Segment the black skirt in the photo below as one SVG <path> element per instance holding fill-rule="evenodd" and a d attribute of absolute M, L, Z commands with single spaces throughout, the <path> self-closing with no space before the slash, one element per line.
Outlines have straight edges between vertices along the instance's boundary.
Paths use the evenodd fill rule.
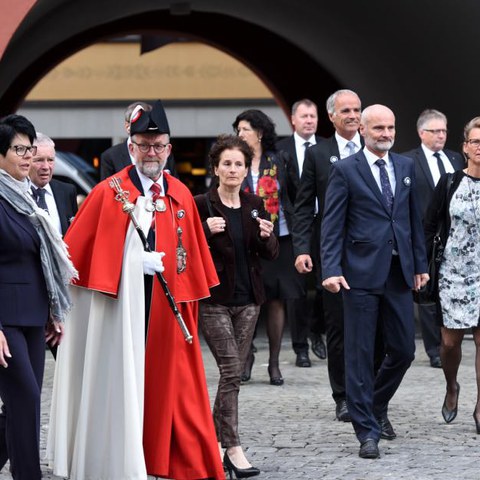
<path fill-rule="evenodd" d="M 298 273 L 295 267 L 295 260 L 294 256 L 291 235 L 278 237 L 279 243 L 279 255 L 277 259 L 273 260 L 262 260 L 262 267 L 263 269 L 262 276 L 265 288 L 267 300 L 281 299 L 283 300 L 300 298 L 306 294 L 306 275 Z"/>

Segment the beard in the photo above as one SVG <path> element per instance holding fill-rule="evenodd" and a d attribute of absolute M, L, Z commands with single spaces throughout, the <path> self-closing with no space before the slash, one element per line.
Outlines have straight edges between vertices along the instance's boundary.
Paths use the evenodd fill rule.
<path fill-rule="evenodd" d="M 387 152 L 392 148 L 394 144 L 394 140 L 392 139 L 393 140 L 378 141 L 374 142 L 374 147 L 376 151 L 383 152 Z"/>
<path fill-rule="evenodd" d="M 149 161 L 147 162 L 143 161 L 138 163 L 138 167 L 140 172 L 147 177 L 153 180 L 157 180 L 161 174 L 166 162 L 161 160 L 157 160 L 155 161 Z"/>

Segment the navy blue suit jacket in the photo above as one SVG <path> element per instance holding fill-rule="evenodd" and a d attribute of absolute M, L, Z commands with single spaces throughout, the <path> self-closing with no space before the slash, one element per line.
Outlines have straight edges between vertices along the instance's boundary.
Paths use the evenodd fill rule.
<path fill-rule="evenodd" d="M 351 287 L 371 290 L 383 287 L 389 274 L 394 243 L 398 252 L 403 274 L 407 285 L 413 289 L 414 283 L 414 275 L 427 272 L 424 235 L 418 206 L 414 190 L 415 178 L 414 162 L 411 158 L 389 153 L 394 166 L 396 182 L 393 211 L 390 213 L 364 154 L 361 150 L 352 156 L 332 164 L 327 188 L 321 236 L 321 257 L 323 278 L 343 275 Z"/>
<path fill-rule="evenodd" d="M 48 296 L 40 260 L 40 240 L 33 226 L 26 216 L 19 213 L 2 198 L 0 198 L 0 306 L 0 327 L 4 325 L 13 326 L 45 326 L 49 315 Z"/>

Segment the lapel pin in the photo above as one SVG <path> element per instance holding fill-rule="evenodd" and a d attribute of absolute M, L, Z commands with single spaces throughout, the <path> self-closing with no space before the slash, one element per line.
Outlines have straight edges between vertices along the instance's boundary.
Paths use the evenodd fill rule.
<path fill-rule="evenodd" d="M 331 156 L 329 160 L 331 164 L 332 164 L 338 161 L 338 157 L 334 156 Z"/>
<path fill-rule="evenodd" d="M 177 217 L 178 219 L 182 219 L 185 215 L 185 211 L 183 210 L 179 210 L 177 213 Z"/>
<path fill-rule="evenodd" d="M 411 178 L 407 176 L 408 177 L 404 177 L 403 182 L 405 186 L 409 187 L 411 184 Z"/>

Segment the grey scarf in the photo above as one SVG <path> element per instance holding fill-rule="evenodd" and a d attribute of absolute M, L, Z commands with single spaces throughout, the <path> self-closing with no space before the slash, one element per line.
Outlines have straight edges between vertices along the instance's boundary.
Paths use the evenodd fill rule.
<path fill-rule="evenodd" d="M 78 273 L 69 258 L 66 246 L 58 232 L 49 220 L 47 213 L 37 207 L 35 202 L 28 192 L 28 181 L 19 181 L 10 176 L 5 170 L 0 169 L 0 197 L 10 204 L 16 211 L 28 217 L 35 229 L 40 239 L 40 259 L 49 297 L 50 315 L 57 321 L 64 321 L 66 315 L 72 306 L 68 289 L 68 285 L 72 279 L 78 277 Z"/>

